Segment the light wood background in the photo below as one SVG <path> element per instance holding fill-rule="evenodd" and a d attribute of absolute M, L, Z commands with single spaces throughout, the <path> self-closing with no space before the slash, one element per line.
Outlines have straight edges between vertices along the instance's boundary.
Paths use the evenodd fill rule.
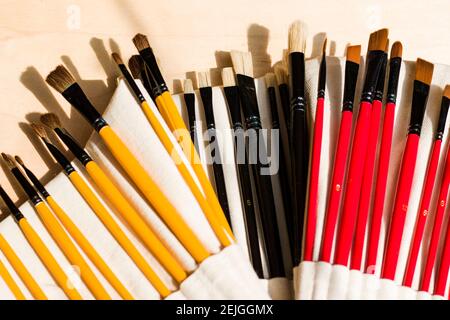
<path fill-rule="evenodd" d="M 166 0 L 162 1 L 142 0 L 0 0 L 0 98 L 0 134 L 1 150 L 11 154 L 19 154 L 36 174 L 48 181 L 58 169 L 30 131 L 25 122 L 37 120 L 39 113 L 47 111 L 56 112 L 77 138 L 86 141 L 91 131 L 77 113 L 56 93 L 47 87 L 42 79 L 58 64 L 63 63 L 81 80 L 81 84 L 100 110 L 105 107 L 115 87 L 115 79 L 118 73 L 110 58 L 111 50 L 119 51 L 127 60 L 135 51 L 130 38 L 138 31 L 147 34 L 160 61 L 166 80 L 176 91 L 180 90 L 179 81 L 192 71 L 211 70 L 231 64 L 225 52 L 234 49 L 252 51 L 257 76 L 262 75 L 281 57 L 282 51 L 287 45 L 287 29 L 292 20 L 301 19 L 309 25 L 308 55 L 316 55 L 326 31 L 330 43 L 329 54 L 343 56 L 347 43 L 362 44 L 364 52 L 369 32 L 381 27 L 389 27 L 391 40 L 401 40 L 404 45 L 404 56 L 410 60 L 419 56 L 434 62 L 450 64 L 450 0 L 413 1 L 409 0 L 321 0 L 248 0 L 229 0 L 225 1 L 205 0 Z M 12 190 L 7 175 L 0 169 L 0 182 L 8 191 Z"/>

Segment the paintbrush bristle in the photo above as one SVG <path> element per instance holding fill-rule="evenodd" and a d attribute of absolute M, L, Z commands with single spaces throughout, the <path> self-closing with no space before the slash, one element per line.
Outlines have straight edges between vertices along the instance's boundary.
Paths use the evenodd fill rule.
<path fill-rule="evenodd" d="M 184 80 L 184 93 L 187 94 L 193 94 L 194 92 L 193 84 L 191 79 L 188 79 Z"/>
<path fill-rule="evenodd" d="M 135 35 L 135 36 L 132 40 L 138 51 L 141 51 L 146 49 L 150 47 L 149 41 L 145 35 L 139 33 Z"/>
<path fill-rule="evenodd" d="M 44 125 L 52 129 L 53 130 L 57 128 L 62 128 L 61 123 L 58 117 L 53 113 L 49 113 L 41 115 L 40 120 Z"/>
<path fill-rule="evenodd" d="M 281 64 L 282 62 L 282 67 L 283 67 L 287 70 L 288 70 L 289 64 L 289 50 L 287 49 L 283 49 L 283 55 L 282 60 Z"/>
<path fill-rule="evenodd" d="M 7 165 L 9 169 L 15 168 L 16 166 L 11 156 L 8 155 L 4 153 L 1 153 L 2 157 L 4 161 Z"/>
<path fill-rule="evenodd" d="M 296 21 L 290 25 L 289 32 L 289 36 L 288 47 L 289 53 L 296 52 L 300 52 L 304 53 L 305 52 L 306 40 L 306 26 L 303 22 L 299 21 Z"/>
<path fill-rule="evenodd" d="M 431 63 L 422 59 L 418 58 L 416 62 L 416 67 L 415 80 L 422 82 L 428 85 L 430 85 L 432 80 L 434 65 Z"/>
<path fill-rule="evenodd" d="M 252 56 L 250 52 L 234 51 L 234 50 L 230 52 L 233 66 L 234 69 L 236 74 L 239 74 L 244 75 L 249 77 L 253 77 L 253 67 Z"/>
<path fill-rule="evenodd" d="M 30 124 L 30 125 L 37 135 L 42 139 L 48 139 L 48 136 L 44 126 L 39 124 L 33 123 Z"/>
<path fill-rule="evenodd" d="M 119 54 L 114 52 L 113 54 L 112 52 L 112 57 L 116 63 L 120 65 L 124 64 L 122 59 L 121 58 Z"/>
<path fill-rule="evenodd" d="M 444 96 L 449 99 L 450 99 L 450 86 L 449 84 L 447 85 L 446 86 L 444 90 L 443 96 Z"/>
<path fill-rule="evenodd" d="M 267 88 L 274 87 L 275 87 L 276 83 L 276 78 L 274 73 L 267 73 L 264 78 L 265 80 L 266 86 Z"/>
<path fill-rule="evenodd" d="M 386 42 L 385 49 L 384 48 L 385 53 L 388 53 L 389 49 L 389 44 L 390 42 L 389 37 Z"/>
<path fill-rule="evenodd" d="M 132 75 L 134 79 L 139 79 L 142 71 L 142 58 L 138 55 L 133 55 L 129 60 L 128 65 Z"/>
<path fill-rule="evenodd" d="M 275 65 L 274 69 L 275 77 L 276 75 L 276 80 L 278 85 L 285 84 L 287 84 L 287 74 L 286 69 L 283 65 L 277 64 L 279 65 Z"/>
<path fill-rule="evenodd" d="M 226 87 L 231 87 L 236 85 L 235 77 L 234 75 L 233 68 L 229 67 L 227 67 L 222 69 L 222 78 L 223 86 Z"/>
<path fill-rule="evenodd" d="M 356 45 L 354 46 L 349 46 L 347 49 L 346 60 L 358 64 L 360 64 L 361 54 L 361 47 L 360 45 Z"/>
<path fill-rule="evenodd" d="M 25 167 L 25 165 L 21 158 L 17 155 L 16 154 L 14 158 L 15 160 L 20 166 Z"/>
<path fill-rule="evenodd" d="M 211 87 L 210 74 L 209 72 L 198 72 L 198 80 L 199 88 Z"/>
<path fill-rule="evenodd" d="M 388 30 L 389 29 L 386 28 L 373 32 L 370 36 L 368 48 L 368 51 L 385 51 L 386 49 L 386 45 L 388 38 Z"/>
<path fill-rule="evenodd" d="M 326 56 L 327 40 L 327 38 L 325 38 L 323 43 L 322 50 L 322 55 L 325 56 Z"/>
<path fill-rule="evenodd" d="M 391 59 L 393 58 L 397 58 L 397 57 L 401 58 L 402 56 L 402 52 L 403 48 L 401 42 L 397 41 L 392 45 L 391 52 Z"/>
<path fill-rule="evenodd" d="M 50 72 L 46 79 L 46 82 L 52 87 L 59 92 L 62 93 L 77 81 L 74 78 L 70 73 L 64 66 L 60 65 Z"/>

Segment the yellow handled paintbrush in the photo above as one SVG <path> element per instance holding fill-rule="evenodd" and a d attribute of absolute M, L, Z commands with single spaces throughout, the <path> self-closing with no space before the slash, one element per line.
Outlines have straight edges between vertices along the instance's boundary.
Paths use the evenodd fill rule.
<path fill-rule="evenodd" d="M 13 294 L 16 299 L 19 300 L 26 300 L 25 296 L 11 275 L 4 264 L 0 260 L 0 276 Z"/>
<path fill-rule="evenodd" d="M 0 250 L 4 255 L 13 268 L 27 288 L 35 299 L 40 300 L 47 300 L 47 297 L 38 284 L 17 255 L 4 237 L 0 233 Z"/>
<path fill-rule="evenodd" d="M 208 201 L 210 205 L 216 214 L 221 224 L 232 238 L 232 232 L 212 185 L 205 172 L 192 140 L 186 126 L 170 93 L 157 64 L 156 59 L 150 46 L 147 37 L 141 34 L 138 34 L 132 39 L 142 58 L 150 70 L 155 82 L 155 86 L 153 92 L 153 97 L 163 118 L 175 136 L 182 149 L 190 162 Z"/>
<path fill-rule="evenodd" d="M 96 250 L 66 213 L 49 193 L 32 171 L 27 168 L 22 160 L 19 156 L 15 156 L 16 162 L 20 164 L 29 179 L 37 190 L 46 201 L 54 213 L 65 228 L 81 249 L 92 262 L 100 272 L 116 291 L 124 300 L 133 300 L 134 298 L 121 282 Z M 0 249 L 1 247 L 1 240 L 0 242 Z"/>
<path fill-rule="evenodd" d="M 180 155 L 171 140 L 168 134 L 164 129 L 134 80 L 120 57 L 117 53 L 112 53 L 113 58 L 118 65 L 128 84 L 137 98 L 146 117 L 156 134 L 168 153 L 170 154 L 179 172 L 189 187 L 205 215 L 209 223 L 222 245 L 227 246 L 231 244 L 230 239 L 225 230 L 218 220 L 217 216 L 210 205 L 182 159 Z"/>
<path fill-rule="evenodd" d="M 36 124 L 31 125 L 35 131 L 40 137 L 49 151 L 63 169 L 73 185 L 110 233 L 129 256 L 144 275 L 160 294 L 163 298 L 170 294 L 170 291 L 160 278 L 155 272 L 124 232 L 88 185 L 78 173 L 67 158 L 50 142 L 46 134 L 44 127 Z M 165 266 L 174 279 L 180 282 L 186 278 L 186 274 L 179 264 L 172 257 L 165 247 L 161 245 L 160 250 L 153 252 L 157 256 L 161 255 L 169 261 Z"/>
<path fill-rule="evenodd" d="M 198 263 L 207 258 L 210 254 L 203 245 L 175 208 L 124 143 L 91 104 L 87 97 L 73 77 L 66 68 L 62 66 L 58 66 L 55 70 L 50 73 L 46 79 L 47 83 L 63 95 L 87 120 L 99 134 L 114 157 L 138 188 L 173 233 Z"/>
<path fill-rule="evenodd" d="M 69 299 L 74 300 L 82 300 L 82 297 L 73 285 L 70 280 L 37 233 L 31 226 L 1 186 L 0 187 L 0 196 L 3 200 L 19 226 L 27 240 L 55 281 L 64 292 Z"/>

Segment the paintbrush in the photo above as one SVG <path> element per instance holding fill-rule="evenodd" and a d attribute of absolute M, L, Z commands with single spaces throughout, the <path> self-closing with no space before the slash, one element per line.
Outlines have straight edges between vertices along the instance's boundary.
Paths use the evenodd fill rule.
<path fill-rule="evenodd" d="M 433 270 L 436 260 L 445 212 L 447 205 L 447 201 L 450 179 L 450 168 L 445 167 L 438 200 L 436 207 L 433 227 L 430 240 L 428 245 L 427 256 L 420 285 L 420 290 L 427 292 L 429 289 Z M 438 165 L 440 147 L 444 133 L 446 120 L 450 102 L 450 87 L 448 84 L 444 91 L 441 104 L 441 109 L 431 157 L 423 196 L 430 197 L 432 196 L 424 193 L 426 192 L 432 193 L 436 168 Z M 422 235 L 418 234 L 418 228 L 422 229 L 428 214 L 423 214 L 424 211 L 419 211 L 419 219 L 416 225 L 416 232 L 414 239 L 418 238 L 416 246 L 420 247 L 420 242 Z M 410 256 L 410 263 L 414 262 L 411 258 L 418 258 L 414 256 Z M 448 263 L 445 260 L 440 263 Z M 430 175 L 434 177 L 429 178 Z"/>
<path fill-rule="evenodd" d="M 366 60 L 366 70 L 356 125 L 352 142 L 352 147 L 347 178 L 347 182 L 339 230 L 337 234 L 335 257 L 334 263 L 345 266 L 347 265 L 354 236 L 358 207 L 355 203 L 359 203 L 364 167 L 364 162 L 366 155 L 370 126 L 371 111 L 377 83 L 382 66 L 387 42 L 388 33 L 388 29 L 382 29 L 371 34 L 368 47 L 368 52 Z"/>
<path fill-rule="evenodd" d="M 244 214 L 244 219 L 249 249 L 250 258 L 254 269 L 259 278 L 263 278 L 263 271 L 258 234 L 257 220 L 253 195 L 249 168 L 247 165 L 247 157 L 245 149 L 245 134 L 242 121 L 239 91 L 235 81 L 235 77 L 232 67 L 222 69 L 222 76 L 223 88 L 232 124 L 234 139 L 234 146 L 236 163 L 238 174 L 242 203 Z"/>
<path fill-rule="evenodd" d="M 217 195 L 222 208 L 229 224 L 231 225 L 231 220 L 227 196 L 225 180 L 223 169 L 220 149 L 215 122 L 213 107 L 213 96 L 209 72 L 199 72 L 198 75 L 199 85 L 199 89 L 206 121 L 207 134 L 211 151 L 210 155 L 212 163 Z"/>
<path fill-rule="evenodd" d="M 134 55 L 129 59 L 128 66 L 134 79 L 139 79 L 142 83 L 147 92 L 154 102 L 155 102 L 155 98 L 152 87 L 152 78 L 150 73 L 147 67 L 140 56 L 138 55 Z"/>
<path fill-rule="evenodd" d="M 80 268 L 80 276 L 82 280 L 96 299 L 105 300 L 111 299 L 110 295 L 107 292 L 96 276 L 93 272 L 84 258 L 49 208 L 34 189 L 29 182 L 16 165 L 10 156 L 2 153 L 3 160 L 4 160 L 14 177 L 24 190 L 36 211 L 54 240 L 71 264 Z"/>
<path fill-rule="evenodd" d="M 416 70 L 414 83 L 410 122 L 407 139 L 402 159 L 396 190 L 396 192 L 386 246 L 381 277 L 387 279 L 394 280 L 397 267 L 398 258 L 408 206 L 416 162 L 422 124 L 434 68 L 433 64 L 419 58 L 416 63 Z"/>
<path fill-rule="evenodd" d="M 184 92 L 183 96 L 186 108 L 188 115 L 189 129 L 191 138 L 196 148 L 198 153 L 198 147 L 197 128 L 196 124 L 195 101 L 196 98 L 191 78 L 184 81 Z"/>
<path fill-rule="evenodd" d="M 392 47 L 391 51 L 391 55 L 389 63 L 389 73 L 385 108 L 383 120 L 383 126 L 380 147 L 376 181 L 374 193 L 374 197 L 372 214 L 368 236 L 368 240 L 365 267 L 365 272 L 370 274 L 375 273 L 375 269 L 377 261 L 380 233 L 384 208 L 387 181 L 391 151 L 395 113 L 398 85 L 400 72 L 402 61 L 402 44 L 399 42 L 395 42 Z"/>
<path fill-rule="evenodd" d="M 154 287 L 158 291 L 163 298 L 170 294 L 170 291 L 141 254 L 97 197 L 90 187 L 78 173 L 69 161 L 55 145 L 51 143 L 47 135 L 43 126 L 36 124 L 31 125 L 50 153 L 61 167 L 75 188 L 86 202 L 112 236 L 128 255 L 147 279 Z"/>
<path fill-rule="evenodd" d="M 0 250 L 6 258 L 24 284 L 31 294 L 36 300 L 47 300 L 47 297 L 39 285 L 23 263 L 14 251 L 6 239 L 0 233 Z"/>
<path fill-rule="evenodd" d="M 383 56 L 383 62 L 377 82 L 375 90 L 370 119 L 370 127 L 367 145 L 367 149 L 362 180 L 360 198 L 356 222 L 355 233 L 351 255 L 350 270 L 359 270 L 361 269 L 364 246 L 365 242 L 368 216 L 369 216 L 370 202 L 371 198 L 377 147 L 382 110 L 384 89 L 388 56 L 387 55 L 389 41 L 387 41 L 386 50 Z"/>
<path fill-rule="evenodd" d="M 263 247 L 267 258 L 269 278 L 276 277 L 283 277 L 285 273 L 282 255 L 280 239 L 271 179 L 269 163 L 262 133 L 262 128 L 256 93 L 255 82 L 253 76 L 253 70 L 252 57 L 250 52 L 231 51 L 231 57 L 236 76 L 239 93 L 249 139 L 247 153 L 252 169 L 260 212 L 264 243 Z"/>
<path fill-rule="evenodd" d="M 49 193 L 32 171 L 27 168 L 22 160 L 19 156 L 15 156 L 15 160 L 21 167 L 35 188 L 41 195 L 49 205 L 53 212 L 70 235 L 81 249 L 105 278 L 123 299 L 128 300 L 132 300 L 133 298 L 129 291 L 123 285 L 100 255 L 67 214 L 51 195 Z"/>
<path fill-rule="evenodd" d="M 352 127 L 353 109 L 360 59 L 361 46 L 357 45 L 347 47 L 345 70 L 345 79 L 343 97 L 343 102 L 340 126 L 334 159 L 331 183 L 329 187 L 329 194 L 325 218 L 320 261 L 331 262 L 331 255 L 339 211 L 346 167 L 350 145 L 351 131 Z"/>
<path fill-rule="evenodd" d="M 161 73 L 155 56 L 146 36 L 138 33 L 133 39 L 134 43 L 151 74 L 154 81 L 154 87 L 155 101 L 162 116 L 177 140 L 195 172 L 202 188 L 210 205 L 215 213 L 221 225 L 227 232 L 229 236 L 233 238 L 233 234 L 210 181 L 201 163 L 201 161 L 196 151 L 193 141 L 189 138 L 187 128 L 169 91 L 165 81 Z"/>
<path fill-rule="evenodd" d="M 6 267 L 0 259 L 0 277 L 9 289 L 14 296 L 16 300 L 26 300 L 26 298 L 22 291 L 19 287 L 14 279 Z"/>
<path fill-rule="evenodd" d="M 289 66 L 290 88 L 291 92 L 290 97 L 290 146 L 292 167 L 294 200 L 293 227 L 293 256 L 294 266 L 297 266 L 301 260 L 306 197 L 308 178 L 309 144 L 309 139 L 307 117 L 307 109 L 305 97 L 305 56 L 304 54 L 306 42 L 306 26 L 299 21 L 292 23 L 289 29 Z"/>
<path fill-rule="evenodd" d="M 115 53 L 112 53 L 113 58 L 117 64 L 131 90 L 138 100 L 147 119 L 157 135 L 166 150 L 171 156 L 181 175 L 189 187 L 200 206 L 212 228 L 223 245 L 226 246 L 230 244 L 230 240 L 224 230 L 218 219 L 216 214 L 211 207 L 194 178 L 191 174 L 188 168 L 172 142 L 168 134 L 146 100 L 133 78 L 131 76 L 119 55 Z"/>
<path fill-rule="evenodd" d="M 49 250 L 35 230 L 32 227 L 11 199 L 2 187 L 0 185 L 0 196 L 8 208 L 25 237 L 56 283 L 63 291 L 70 300 L 81 300 L 83 299 L 77 290 Z"/>
<path fill-rule="evenodd" d="M 326 84 L 326 48 L 327 40 L 325 39 L 323 44 L 321 61 L 319 70 L 318 91 L 314 125 L 311 161 L 311 166 L 309 180 L 309 188 L 307 205 L 306 222 L 304 245 L 303 260 L 308 261 L 313 261 L 314 246 L 316 231 L 319 184 L 320 164 L 321 160 L 322 138 L 323 131 L 324 111 L 325 90 Z"/>
<path fill-rule="evenodd" d="M 79 85 L 67 69 L 62 66 L 59 66 L 48 75 L 46 80 L 49 85 L 62 94 L 64 98 L 76 108 L 86 119 L 89 123 L 98 133 L 114 157 L 137 187 L 162 219 L 196 261 L 200 262 L 207 258 L 210 254 L 202 244 L 197 237 L 182 218 L 175 208 L 124 143 L 93 106 Z"/>

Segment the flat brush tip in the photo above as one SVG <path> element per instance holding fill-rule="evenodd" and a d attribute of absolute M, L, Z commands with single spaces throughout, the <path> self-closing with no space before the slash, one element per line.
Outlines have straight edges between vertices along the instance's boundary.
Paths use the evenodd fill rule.
<path fill-rule="evenodd" d="M 117 64 L 122 65 L 124 64 L 123 61 L 118 53 L 114 52 L 113 54 L 112 52 L 112 57 Z"/>
<path fill-rule="evenodd" d="M 306 37 L 307 31 L 306 26 L 303 22 L 299 21 L 295 21 L 289 26 L 288 47 L 289 53 L 296 52 L 300 52 L 304 53 L 305 51 L 306 41 Z"/>
<path fill-rule="evenodd" d="M 231 87 L 236 85 L 233 69 L 234 68 L 228 67 L 222 69 L 222 78 L 223 86 L 226 87 Z"/>
<path fill-rule="evenodd" d="M 140 56 L 138 55 L 133 55 L 129 60 L 128 65 L 132 75 L 134 79 L 139 79 L 142 68 L 142 61 Z"/>
<path fill-rule="evenodd" d="M 132 40 L 137 49 L 140 51 L 144 50 L 150 47 L 150 45 L 146 36 L 140 33 L 139 33 L 135 35 Z"/>
<path fill-rule="evenodd" d="M 43 139 L 47 139 L 48 137 L 46 131 L 45 132 L 45 127 L 36 123 L 31 123 L 30 125 L 35 132 L 39 137 Z"/>
<path fill-rule="evenodd" d="M 41 123 L 48 127 L 52 129 L 55 129 L 61 127 L 61 123 L 58 117 L 53 113 L 48 113 L 40 116 L 40 119 Z"/>
<path fill-rule="evenodd" d="M 391 58 L 400 58 L 402 57 L 402 53 L 403 49 L 402 44 L 400 41 L 396 41 L 392 46 L 391 51 Z"/>
<path fill-rule="evenodd" d="M 236 74 L 247 75 L 245 76 L 253 77 L 253 65 L 252 56 L 250 52 L 245 52 L 233 50 L 230 53 L 234 70 Z"/>
<path fill-rule="evenodd" d="M 385 28 L 374 32 L 370 35 L 368 50 L 371 51 L 385 51 L 388 38 L 388 30 L 389 29 Z"/>
<path fill-rule="evenodd" d="M 416 62 L 416 67 L 415 80 L 422 82 L 428 85 L 430 85 L 432 80 L 434 65 L 431 63 L 427 61 L 420 58 L 418 58 Z"/>
<path fill-rule="evenodd" d="M 349 46 L 347 49 L 346 60 L 358 64 L 360 63 L 361 49 L 361 45 L 355 45 L 353 46 Z"/>
<path fill-rule="evenodd" d="M 198 84 L 200 88 L 211 87 L 210 74 L 209 72 L 198 72 Z"/>
<path fill-rule="evenodd" d="M 193 84 L 191 79 L 188 79 L 184 80 L 184 93 L 187 94 L 193 94 L 194 92 Z"/>
<path fill-rule="evenodd" d="M 443 95 L 447 98 L 450 99 L 450 85 L 449 84 L 445 86 L 447 87 L 445 87 Z"/>
<path fill-rule="evenodd" d="M 46 82 L 52 87 L 56 90 L 61 93 L 63 92 L 72 85 L 76 82 L 74 78 L 70 73 L 64 66 L 60 65 L 50 72 L 46 78 Z"/>
<path fill-rule="evenodd" d="M 276 78 L 274 73 L 267 73 L 264 78 L 265 80 L 266 86 L 267 88 L 274 87 L 275 87 L 276 83 Z"/>

